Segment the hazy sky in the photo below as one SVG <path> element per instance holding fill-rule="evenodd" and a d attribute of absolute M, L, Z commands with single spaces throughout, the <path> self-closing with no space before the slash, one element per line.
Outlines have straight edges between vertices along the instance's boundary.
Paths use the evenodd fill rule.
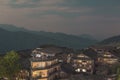
<path fill-rule="evenodd" d="M 42 30 L 52 32 L 62 32 L 72 34 L 79 34 L 77 35 L 84 34 L 90 34 L 96 37 L 96 36 L 101 37 L 107 37 L 120 34 L 120 0 L 0 0 L 0 24 L 11 24 L 16 25 L 20 27 L 24 27 L 28 29 L 37 30 Z"/>

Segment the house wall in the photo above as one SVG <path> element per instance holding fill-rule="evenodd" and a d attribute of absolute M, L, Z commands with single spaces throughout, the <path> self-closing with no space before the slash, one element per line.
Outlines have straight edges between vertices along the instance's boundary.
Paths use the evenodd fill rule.
<path fill-rule="evenodd" d="M 31 62 L 32 69 L 33 68 L 43 68 L 53 65 L 57 63 L 57 60 L 54 60 L 50 61 L 44 61 L 40 62 L 42 61 L 38 62 Z"/>
<path fill-rule="evenodd" d="M 34 68 L 38 68 L 38 70 L 37 69 L 35 71 L 31 71 L 32 75 L 33 78 L 37 78 L 38 77 L 38 80 L 40 79 L 40 80 L 53 80 L 55 78 L 59 76 L 59 72 L 61 69 L 59 64 L 58 65 L 54 65 L 55 64 L 59 62 L 56 59 L 51 61 L 42 61 L 42 62 L 31 62 L 31 66 L 33 70 Z M 52 66 L 53 65 L 53 66 Z M 42 68 L 42 69 L 41 69 Z"/>
<path fill-rule="evenodd" d="M 32 77 L 35 78 L 39 76 L 42 78 L 47 77 L 48 76 L 47 72 L 48 74 L 48 70 L 38 70 L 36 71 L 32 71 Z"/>
<path fill-rule="evenodd" d="M 98 62 L 104 63 L 107 64 L 114 64 L 118 62 L 118 59 L 113 58 L 115 59 L 110 58 L 106 58 L 102 57 L 104 58 L 98 58 Z"/>
<path fill-rule="evenodd" d="M 76 72 L 81 72 L 83 69 L 86 70 L 86 73 L 92 73 L 93 72 L 93 68 L 94 68 L 93 65 L 94 65 L 94 61 L 93 60 L 87 60 L 87 59 L 86 60 L 76 59 L 73 60 L 73 66 Z M 78 69 L 80 69 L 78 70 Z M 79 70 L 81 70 L 79 71 Z"/>

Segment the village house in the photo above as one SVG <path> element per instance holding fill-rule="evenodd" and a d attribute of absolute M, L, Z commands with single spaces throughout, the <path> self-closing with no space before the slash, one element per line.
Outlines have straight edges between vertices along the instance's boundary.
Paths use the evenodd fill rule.
<path fill-rule="evenodd" d="M 94 69 L 94 60 L 93 60 L 89 57 L 86 55 L 82 53 L 80 54 L 75 54 L 72 58 L 72 62 L 71 62 L 75 72 L 78 73 L 85 73 L 92 74 Z"/>
<path fill-rule="evenodd" d="M 119 60 L 117 56 L 114 55 L 110 52 L 106 51 L 100 54 L 98 54 L 98 62 L 102 64 L 113 64 L 118 63 Z"/>
<path fill-rule="evenodd" d="M 56 56 L 55 55 L 57 54 L 52 52 L 48 53 L 50 52 L 43 50 L 45 49 L 37 48 L 36 49 L 32 51 L 32 58 L 30 59 L 31 65 L 31 80 L 57 80 L 65 76 L 63 72 L 61 70 L 61 66 L 60 68 L 61 65 L 58 60 Z"/>
<path fill-rule="evenodd" d="M 94 77 L 90 79 L 92 80 L 95 76 L 100 75 L 102 75 L 107 76 L 109 72 L 109 68 L 105 66 L 102 66 L 105 64 L 113 64 L 118 62 L 118 58 L 116 56 L 109 52 L 105 50 L 101 49 L 96 49 L 96 51 L 92 49 L 89 49 L 86 51 L 76 53 L 72 51 L 65 51 L 68 49 L 63 49 L 56 47 L 46 47 L 44 48 L 39 48 L 33 49 L 31 53 L 31 57 L 29 57 L 30 66 L 28 64 L 28 67 L 30 67 L 30 76 L 30 80 L 69 80 L 70 76 L 74 76 L 73 77 L 77 75 L 83 75 L 87 77 L 92 77 Z M 28 76 L 25 76 L 22 78 L 27 80 L 27 77 Z M 105 77 L 106 79 L 110 79 L 112 77 Z M 27 62 L 26 60 L 25 64 Z M 102 63 L 103 65 L 101 65 Z M 103 80 L 103 76 L 102 79 Z M 87 73 L 87 76 L 86 75 Z"/>

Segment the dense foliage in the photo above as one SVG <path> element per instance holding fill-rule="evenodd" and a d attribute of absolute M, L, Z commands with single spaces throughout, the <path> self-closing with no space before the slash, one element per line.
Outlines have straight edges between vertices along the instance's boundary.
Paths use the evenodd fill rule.
<path fill-rule="evenodd" d="M 19 62 L 19 58 L 18 54 L 14 51 L 9 51 L 11 52 L 8 52 L 5 56 L 0 58 L 0 77 L 5 77 L 9 79 L 10 80 L 14 80 L 14 79 L 17 75 L 17 74 L 20 70 L 21 69 L 20 66 Z"/>

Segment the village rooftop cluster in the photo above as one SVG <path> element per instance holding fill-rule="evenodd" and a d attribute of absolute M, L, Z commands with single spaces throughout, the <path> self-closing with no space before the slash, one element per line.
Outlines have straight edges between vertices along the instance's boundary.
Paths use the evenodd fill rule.
<path fill-rule="evenodd" d="M 74 50 L 65 48 L 55 47 L 46 47 L 44 48 L 36 48 L 31 51 L 30 55 L 31 56 L 25 59 L 27 60 L 22 62 L 24 63 L 22 63 L 24 67 L 22 71 L 21 69 L 21 74 L 22 80 L 72 80 L 70 79 L 77 80 L 116 80 L 116 75 L 117 75 L 114 67 L 118 66 L 119 64 L 119 57 L 116 55 L 113 54 L 115 53 L 111 51 L 118 48 L 111 48 L 113 49 L 107 48 L 109 49 L 104 48 L 100 48 L 92 47 L 80 50 L 75 52 Z M 21 53 L 25 52 L 23 51 L 19 52 Z"/>

